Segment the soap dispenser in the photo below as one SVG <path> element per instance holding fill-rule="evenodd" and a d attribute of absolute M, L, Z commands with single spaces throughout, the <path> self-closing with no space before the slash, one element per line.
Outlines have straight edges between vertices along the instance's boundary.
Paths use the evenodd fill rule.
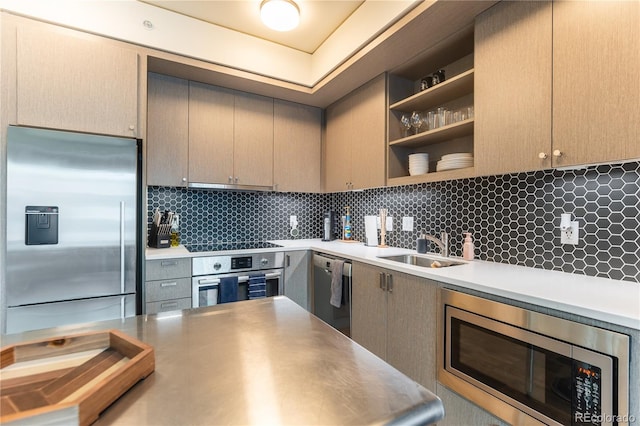
<path fill-rule="evenodd" d="M 343 239 L 348 241 L 352 239 L 351 217 L 350 210 L 350 206 L 345 206 L 346 212 L 344 226 L 344 234 Z"/>
<path fill-rule="evenodd" d="M 471 237 L 471 233 L 465 233 L 465 237 L 463 245 L 463 258 L 466 260 L 473 260 L 474 258 L 474 253 L 475 249 L 474 244 Z"/>

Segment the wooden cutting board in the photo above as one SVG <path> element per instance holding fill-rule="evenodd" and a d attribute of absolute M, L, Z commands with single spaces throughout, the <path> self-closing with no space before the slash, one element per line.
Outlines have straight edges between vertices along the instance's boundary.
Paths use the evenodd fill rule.
<path fill-rule="evenodd" d="M 9 424 L 31 418 L 42 424 L 45 420 L 64 418 L 70 421 L 75 415 L 77 424 L 88 425 L 96 421 L 100 413 L 137 382 L 152 373 L 156 367 L 153 348 L 117 330 L 104 331 L 56 337 L 43 340 L 21 343 L 2 348 L 0 356 L 0 423 Z"/>

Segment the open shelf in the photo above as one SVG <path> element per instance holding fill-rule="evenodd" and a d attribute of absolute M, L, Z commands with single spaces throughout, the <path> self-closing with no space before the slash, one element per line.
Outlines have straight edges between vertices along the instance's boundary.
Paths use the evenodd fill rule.
<path fill-rule="evenodd" d="M 402 176 L 388 179 L 387 184 L 389 186 L 396 186 L 430 182 L 434 182 L 448 180 L 470 178 L 475 176 L 475 171 L 474 167 L 469 167 L 465 168 L 455 169 L 437 172 L 432 172 L 424 174 L 411 176 Z"/>
<path fill-rule="evenodd" d="M 449 140 L 471 135 L 473 134 L 474 126 L 474 119 L 472 118 L 432 130 L 420 133 L 392 141 L 389 142 L 389 146 L 415 147 L 438 143 Z"/>
<path fill-rule="evenodd" d="M 391 105 L 390 109 L 406 112 L 417 111 L 423 111 L 442 104 L 452 99 L 458 98 L 474 91 L 474 68 L 466 71 L 432 87 Z"/>

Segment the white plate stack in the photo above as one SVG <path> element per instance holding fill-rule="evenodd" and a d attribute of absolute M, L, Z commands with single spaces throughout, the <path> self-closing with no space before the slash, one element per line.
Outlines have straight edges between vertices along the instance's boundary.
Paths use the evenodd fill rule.
<path fill-rule="evenodd" d="M 424 174 L 428 173 L 429 165 L 429 153 L 418 153 L 414 154 L 409 154 L 409 173 L 411 176 Z"/>
<path fill-rule="evenodd" d="M 438 161 L 436 167 L 436 171 L 442 171 L 463 168 L 472 167 L 474 163 L 473 154 L 471 153 L 455 153 L 451 154 L 443 155 L 440 161 Z"/>

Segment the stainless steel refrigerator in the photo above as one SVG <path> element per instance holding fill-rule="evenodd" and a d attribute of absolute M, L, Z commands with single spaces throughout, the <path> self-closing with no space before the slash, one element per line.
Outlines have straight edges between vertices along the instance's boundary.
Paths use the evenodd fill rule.
<path fill-rule="evenodd" d="M 5 334 L 69 324 L 128 317 L 136 314 L 136 290 L 139 271 L 138 249 L 140 196 L 140 157 L 138 140 L 132 139 L 23 127 L 9 126 L 7 134 L 7 231 L 6 298 L 7 314 Z"/>

